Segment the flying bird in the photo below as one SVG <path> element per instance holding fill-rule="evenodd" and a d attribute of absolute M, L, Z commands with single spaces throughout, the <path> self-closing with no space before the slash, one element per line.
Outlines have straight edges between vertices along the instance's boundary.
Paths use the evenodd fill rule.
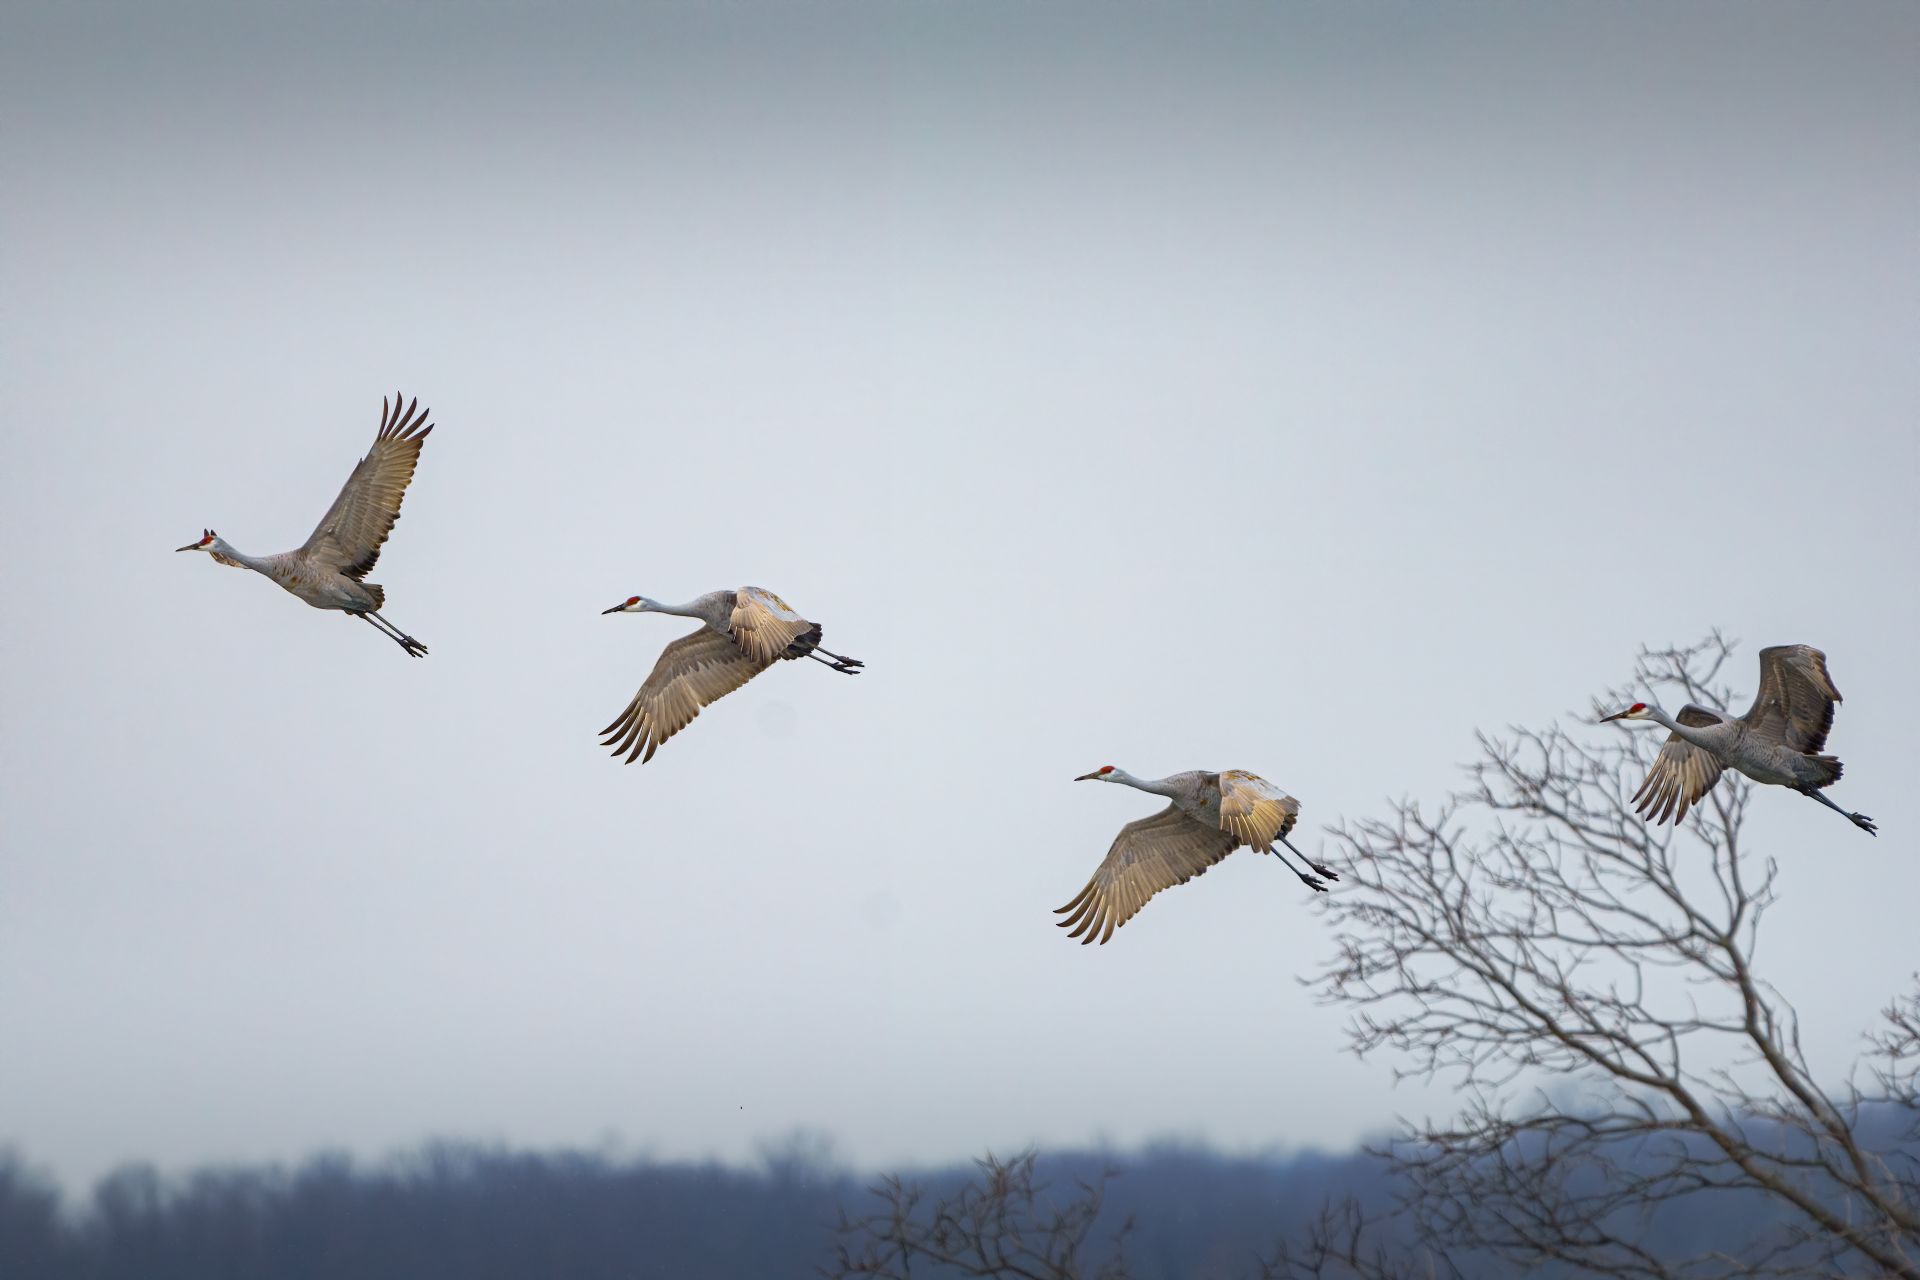
<path fill-rule="evenodd" d="M 1804 644 L 1769 647 L 1760 651 L 1760 684 L 1753 705 L 1738 719 L 1690 702 L 1674 718 L 1655 705 L 1638 702 L 1601 720 L 1649 720 L 1672 730 L 1633 800 L 1643 818 L 1676 823 L 1711 790 L 1726 769 L 1731 768 L 1762 784 L 1787 786 L 1837 812 L 1871 835 L 1878 831 L 1868 817 L 1842 809 L 1820 792 L 1842 777 L 1842 761 L 1821 753 L 1833 723 L 1835 704 L 1843 701 L 1828 672 L 1824 652 Z"/>
<path fill-rule="evenodd" d="M 669 605 L 636 595 L 602 613 L 662 613 L 698 619 L 704 626 L 665 647 L 653 670 L 621 715 L 601 732 L 615 757 L 625 754 L 627 763 L 650 760 L 659 746 L 690 723 L 704 707 L 740 687 L 777 661 L 810 658 L 843 674 L 856 675 L 865 663 L 821 648 L 822 627 L 801 617 L 774 592 L 746 585 L 738 589 L 713 591 L 682 605 Z"/>
<path fill-rule="evenodd" d="M 1243 844 L 1276 856 L 1312 890 L 1325 892 L 1324 879 L 1338 880 L 1335 871 L 1311 861 L 1285 838 L 1297 820 L 1299 802 L 1258 776 L 1239 770 L 1182 772 L 1157 780 L 1143 780 L 1110 765 L 1074 779 L 1117 783 L 1169 798 L 1171 804 L 1159 813 L 1124 825 L 1094 876 L 1074 899 L 1055 912 L 1068 917 L 1057 924 L 1085 943 L 1106 941 L 1157 893 L 1201 874 Z M 1296 869 L 1272 845 L 1278 839 L 1317 875 Z"/>
<path fill-rule="evenodd" d="M 380 427 L 372 448 L 356 466 L 330 508 L 303 545 L 292 551 L 257 558 L 238 551 L 209 528 L 200 540 L 175 550 L 207 552 L 218 564 L 255 570 L 315 608 L 339 610 L 364 620 L 400 645 L 411 656 L 426 655 L 427 647 L 388 622 L 378 611 L 384 606 L 384 588 L 363 579 L 377 564 L 381 549 L 399 515 L 404 493 L 413 475 L 424 440 L 432 429 L 416 400 L 402 409 L 398 394 L 390 405 L 384 400 Z"/>

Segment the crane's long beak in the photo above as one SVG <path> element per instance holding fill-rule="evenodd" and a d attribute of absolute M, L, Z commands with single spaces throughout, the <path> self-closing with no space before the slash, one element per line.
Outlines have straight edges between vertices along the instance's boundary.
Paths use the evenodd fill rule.
<path fill-rule="evenodd" d="M 602 611 L 603 616 L 623 611 L 625 607 L 624 602 Z"/>
<path fill-rule="evenodd" d="M 1100 777 L 1098 771 L 1074 778 L 1073 781 L 1095 780 Z"/>
<path fill-rule="evenodd" d="M 1604 723 L 1621 719 L 1627 716 L 1629 712 L 1625 710 L 1602 718 L 1598 723 Z"/>
<path fill-rule="evenodd" d="M 201 548 L 201 543 L 199 542 L 174 549 L 178 552 L 191 551 Z"/>

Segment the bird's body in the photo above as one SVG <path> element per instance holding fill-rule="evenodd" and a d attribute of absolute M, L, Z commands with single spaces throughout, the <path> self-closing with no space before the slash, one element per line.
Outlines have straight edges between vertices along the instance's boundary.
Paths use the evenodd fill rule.
<path fill-rule="evenodd" d="M 1153 786 L 1139 788 L 1168 797 L 1181 812 L 1208 827 L 1218 828 L 1220 824 L 1222 790 L 1219 773 L 1192 769 L 1152 781 Z M 1111 773 L 1122 774 L 1122 770 L 1114 769 Z"/>
<path fill-rule="evenodd" d="M 1675 717 L 1650 704 L 1637 703 L 1602 720 L 1646 720 L 1666 726 L 1671 732 L 1633 801 L 1642 816 L 1659 822 L 1678 821 L 1714 786 L 1725 769 L 1733 769 L 1761 784 L 1789 787 L 1837 811 L 1870 834 L 1878 834 L 1870 818 L 1841 809 L 1819 792 L 1839 780 L 1844 768 L 1837 758 L 1821 753 L 1832 726 L 1835 705 L 1843 701 L 1828 672 L 1824 653 L 1805 644 L 1768 647 L 1760 652 L 1761 679 L 1754 703 L 1742 717 L 1732 717 L 1710 708 L 1687 703 Z"/>
<path fill-rule="evenodd" d="M 661 744 L 685 727 L 705 706 L 735 690 L 777 661 L 811 658 L 845 674 L 857 674 L 864 663 L 821 649 L 822 627 L 803 618 L 773 592 L 746 585 L 737 589 L 709 592 L 677 607 L 636 595 L 602 613 L 656 612 L 697 619 L 703 627 L 668 644 L 653 670 L 621 715 L 601 732 L 615 756 L 625 754 L 627 763 L 650 760 Z"/>
<path fill-rule="evenodd" d="M 1680 727 L 1693 729 L 1689 740 L 1730 767 L 1763 784 L 1796 787 L 1829 785 L 1840 777 L 1841 767 L 1837 759 L 1798 751 L 1755 734 L 1744 719 L 1724 719 L 1713 725 L 1689 726 L 1682 722 Z M 1697 713 L 1706 709 L 1689 704 Z"/>
<path fill-rule="evenodd" d="M 363 612 L 380 608 L 384 601 L 384 590 L 377 584 L 366 584 L 351 578 L 302 549 L 258 557 L 249 556 L 227 545 L 216 535 L 209 551 L 217 562 L 234 567 L 249 568 L 265 576 L 290 593 L 316 608 Z"/>
<path fill-rule="evenodd" d="M 382 421 L 373 446 L 355 468 L 324 517 L 301 548 L 258 558 L 239 551 L 208 529 L 200 541 L 177 550 L 207 552 L 217 563 L 254 570 L 314 608 L 336 610 L 364 619 L 395 640 L 411 656 L 425 655 L 426 647 L 386 621 L 378 612 L 384 605 L 384 588 L 363 580 L 378 562 L 380 551 L 396 520 L 425 438 L 433 428 L 415 401 L 404 408 L 398 395 L 390 405 L 383 400 Z"/>
<path fill-rule="evenodd" d="M 1291 849 L 1316 875 L 1290 867 L 1305 884 L 1320 892 L 1326 887 L 1318 877 L 1337 879 L 1335 872 L 1309 860 L 1285 839 L 1297 820 L 1299 802 L 1265 780 L 1244 771 L 1188 771 L 1153 780 L 1137 778 L 1110 765 L 1077 779 L 1118 783 L 1169 799 L 1168 808 L 1124 826 L 1095 874 L 1075 898 L 1055 913 L 1067 916 L 1059 924 L 1084 943 L 1105 942 L 1158 892 L 1197 876 L 1244 844 L 1287 861 L 1273 846 L 1276 841 Z"/>

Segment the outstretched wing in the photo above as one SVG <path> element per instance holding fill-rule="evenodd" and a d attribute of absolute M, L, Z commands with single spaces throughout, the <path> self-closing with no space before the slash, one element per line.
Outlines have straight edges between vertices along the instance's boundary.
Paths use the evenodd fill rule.
<path fill-rule="evenodd" d="M 373 446 L 356 467 L 301 551 L 335 566 L 342 575 L 361 581 L 377 562 L 381 548 L 398 517 L 404 494 L 414 473 L 424 440 L 433 428 L 426 420 L 429 411 L 417 409 L 417 399 L 403 407 L 398 393 L 390 404 L 383 399 L 382 423 Z"/>
<path fill-rule="evenodd" d="M 1128 824 L 1121 829 L 1103 862 L 1082 891 L 1056 913 L 1068 917 L 1057 924 L 1071 928 L 1070 937 L 1082 937 L 1083 945 L 1097 940 L 1103 944 L 1155 894 L 1203 873 L 1237 847 L 1241 840 L 1230 832 L 1205 825 L 1185 813 L 1175 804 L 1157 814 Z"/>
<path fill-rule="evenodd" d="M 1300 806 L 1298 801 L 1258 776 L 1240 770 L 1226 770 L 1219 774 L 1221 794 L 1220 826 L 1240 841 L 1263 853 L 1271 852 L 1274 841 L 1288 834 L 1296 822 Z"/>
<path fill-rule="evenodd" d="M 1750 732 L 1806 754 L 1817 754 L 1823 749 L 1833 722 L 1835 704 L 1842 700 L 1826 669 L 1824 653 L 1807 645 L 1773 646 L 1760 651 L 1761 678 L 1755 701 L 1745 717 Z"/>
<path fill-rule="evenodd" d="M 704 707 L 739 688 L 770 664 L 748 655 L 726 637 L 704 627 L 667 645 L 653 670 L 622 714 L 602 732 L 614 755 L 626 754 L 626 763 L 650 760 L 659 746 L 693 720 Z"/>
<path fill-rule="evenodd" d="M 730 616 L 730 625 L 734 640 L 751 658 L 768 664 L 779 658 L 795 639 L 814 629 L 814 625 L 796 613 L 778 595 L 760 588 L 748 586 L 738 590 L 735 606 Z"/>
<path fill-rule="evenodd" d="M 1695 804 L 1715 785 L 1723 770 L 1715 755 L 1671 733 L 1658 753 L 1647 777 L 1632 799 L 1643 818 L 1661 823 L 1682 821 L 1690 807 Z M 1692 727 L 1706 727 L 1723 723 L 1725 718 L 1718 713 L 1694 704 L 1684 705 L 1675 718 L 1680 724 Z"/>

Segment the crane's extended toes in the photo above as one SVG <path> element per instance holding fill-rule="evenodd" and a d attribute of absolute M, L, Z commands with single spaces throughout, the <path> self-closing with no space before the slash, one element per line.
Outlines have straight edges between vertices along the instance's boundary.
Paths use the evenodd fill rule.
<path fill-rule="evenodd" d="M 1340 877 L 1336 872 L 1325 866 L 1320 864 L 1309 864 L 1315 872 L 1329 880 L 1338 881 Z"/>
<path fill-rule="evenodd" d="M 1857 826 L 1871 835 L 1877 835 L 1877 825 L 1865 815 L 1857 813 L 1850 813 L 1846 816 Z"/>
<path fill-rule="evenodd" d="M 1316 877 L 1300 873 L 1296 873 L 1301 881 L 1314 891 L 1323 893 L 1328 891 L 1327 885 Z"/>

